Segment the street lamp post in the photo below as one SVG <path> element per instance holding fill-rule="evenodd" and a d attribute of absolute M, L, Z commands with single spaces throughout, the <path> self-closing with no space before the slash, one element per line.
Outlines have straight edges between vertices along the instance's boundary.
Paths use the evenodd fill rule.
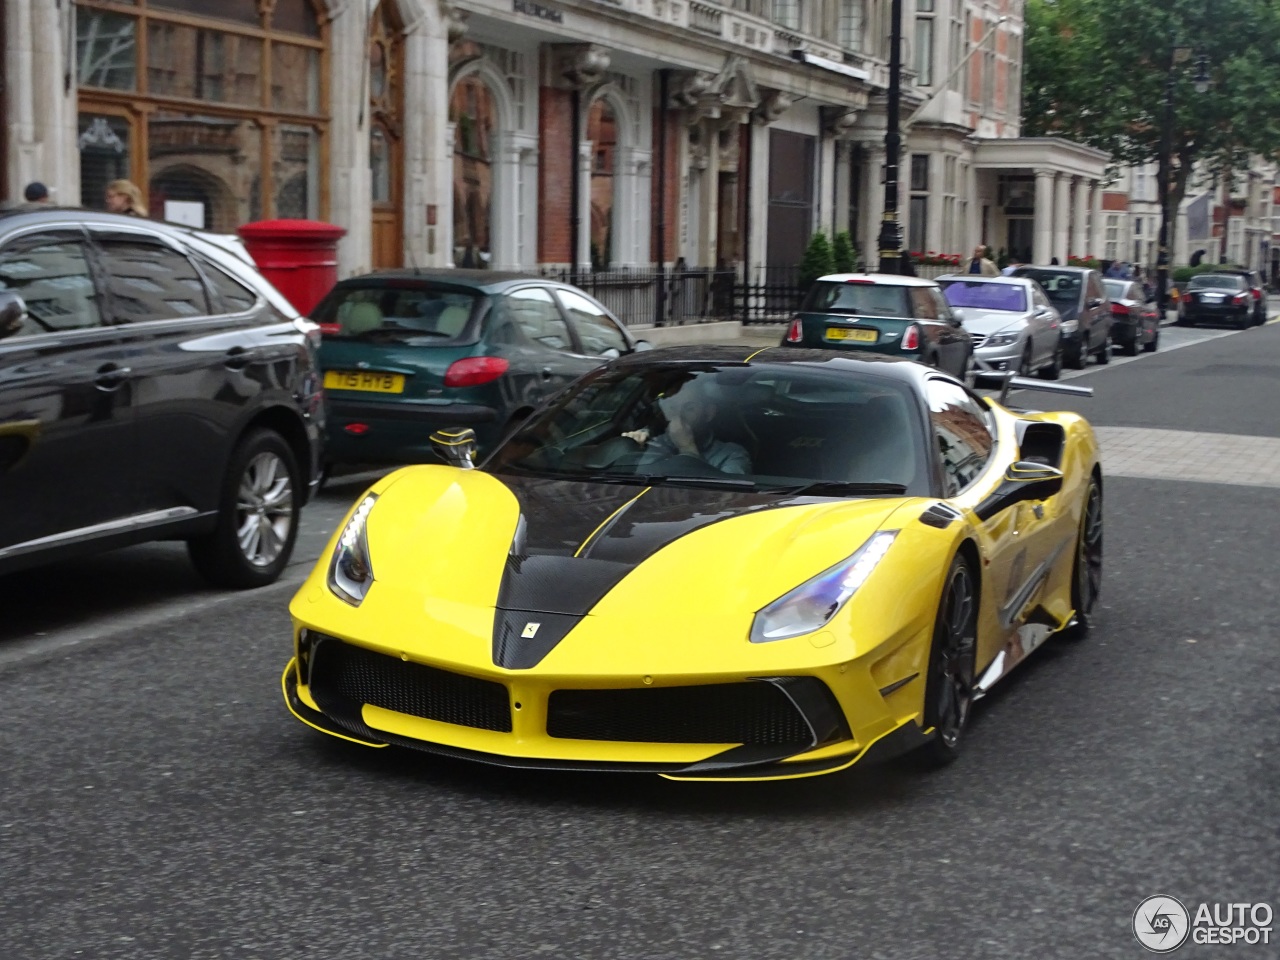
<path fill-rule="evenodd" d="M 1161 143 L 1158 161 L 1158 202 L 1161 212 L 1158 239 L 1157 270 L 1157 289 L 1156 296 L 1158 307 L 1162 314 L 1167 307 L 1167 298 L 1170 260 L 1169 251 L 1170 214 L 1169 207 L 1172 164 L 1175 93 L 1178 66 L 1190 56 L 1190 48 L 1173 45 L 1171 51 L 1163 101 L 1164 113 L 1161 132 Z M 1197 93 L 1205 93 L 1208 89 L 1207 58 L 1202 55 L 1198 58 L 1194 87 Z"/>
<path fill-rule="evenodd" d="M 889 77 L 885 143 L 884 209 L 879 237 L 879 272 L 890 274 L 902 274 L 902 256 L 903 238 L 898 213 L 898 191 L 901 138 L 900 127 L 902 54 L 902 0 L 892 0 L 890 13 L 891 23 Z"/>

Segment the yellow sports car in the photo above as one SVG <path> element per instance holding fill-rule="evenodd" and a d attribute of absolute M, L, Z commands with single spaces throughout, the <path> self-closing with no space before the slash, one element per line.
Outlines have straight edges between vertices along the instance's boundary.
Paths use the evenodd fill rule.
<path fill-rule="evenodd" d="M 682 346 L 628 355 L 585 377 L 531 417 L 476 468 L 467 431 L 435 436 L 443 464 L 406 467 L 379 480 L 356 504 L 291 605 L 295 650 L 281 681 L 293 715 L 318 730 L 370 747 L 399 746 L 510 767 L 651 772 L 678 779 L 775 779 L 835 772 L 867 758 L 919 747 L 940 763 L 958 753 L 973 703 L 1049 636 L 1085 631 L 1099 591 L 1102 559 L 1102 481 L 1094 432 L 1076 413 L 1020 413 L 978 396 L 953 377 L 913 362 L 816 350 Z M 1031 382 L 1058 392 L 1089 391 Z"/>

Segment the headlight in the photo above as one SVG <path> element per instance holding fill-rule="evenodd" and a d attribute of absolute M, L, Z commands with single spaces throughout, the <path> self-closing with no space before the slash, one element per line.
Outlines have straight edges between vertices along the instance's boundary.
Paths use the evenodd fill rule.
<path fill-rule="evenodd" d="M 340 536 L 331 561 L 328 578 L 328 586 L 339 598 L 355 606 L 362 602 L 374 579 L 370 559 L 366 531 L 367 518 L 377 499 L 377 495 L 371 494 L 363 499 L 349 519 Z"/>
<path fill-rule="evenodd" d="M 1074 319 L 1063 320 L 1060 329 L 1062 334 L 1075 334 L 1078 330 L 1078 320 Z"/>
<path fill-rule="evenodd" d="M 814 632 L 829 622 L 863 584 L 889 549 L 898 531 L 880 531 L 873 536 L 850 557 L 823 572 L 761 609 L 754 618 L 750 638 L 753 643 L 771 642 Z"/>
<path fill-rule="evenodd" d="M 982 346 L 987 347 L 1005 346 L 1010 345 L 1018 341 L 1020 334 L 1016 332 L 1001 332 L 990 335 Z"/>

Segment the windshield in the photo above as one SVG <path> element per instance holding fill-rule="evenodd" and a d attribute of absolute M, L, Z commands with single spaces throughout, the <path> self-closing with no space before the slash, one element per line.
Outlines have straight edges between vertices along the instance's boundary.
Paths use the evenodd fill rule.
<path fill-rule="evenodd" d="M 946 298 L 952 307 L 966 307 L 991 311 L 1026 312 L 1026 289 L 1018 284 L 963 280 L 953 281 L 940 281 Z"/>
<path fill-rule="evenodd" d="M 814 283 L 804 301 L 800 310 L 810 312 L 825 312 L 891 318 L 912 318 L 906 286 L 879 284 L 870 281 L 844 282 L 827 281 Z"/>
<path fill-rule="evenodd" d="M 1039 282 L 1049 299 L 1055 304 L 1074 305 L 1078 304 L 1083 282 L 1083 274 L 1036 269 L 1018 270 L 1018 275 Z"/>
<path fill-rule="evenodd" d="M 610 482 L 710 485 L 780 491 L 813 488 L 810 492 L 835 495 L 928 494 L 929 486 L 920 419 L 910 386 L 893 379 L 794 364 L 722 365 L 684 363 L 606 370 L 584 379 L 497 449 L 484 466 L 488 470 Z"/>
<path fill-rule="evenodd" d="M 1192 278 L 1189 284 L 1189 288 L 1243 289 L 1245 285 L 1243 278 L 1229 275 L 1202 275 Z"/>
<path fill-rule="evenodd" d="M 465 337 L 479 297 L 477 293 L 425 282 L 382 280 L 368 283 L 337 286 L 313 311 L 312 317 L 325 337 L 347 339 L 393 339 L 399 341 L 418 341 L 438 344 L 457 341 Z"/>

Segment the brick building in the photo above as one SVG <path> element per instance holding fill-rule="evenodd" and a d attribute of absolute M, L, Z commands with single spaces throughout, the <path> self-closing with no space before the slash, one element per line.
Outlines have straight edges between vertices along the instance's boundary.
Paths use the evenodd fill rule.
<path fill-rule="evenodd" d="M 224 0 L 77 0 L 5 0 L 1 199 L 16 199 L 27 180 L 44 180 L 62 203 L 100 206 L 104 183 L 121 175 L 141 184 L 156 215 L 228 232 L 247 221 L 295 215 L 330 220 L 348 229 L 339 252 L 342 273 L 407 263 L 529 269 L 547 266 L 641 267 L 682 259 L 687 265 L 793 266 L 812 232 L 850 229 L 861 251 L 874 251 L 880 222 L 890 0 Z M 1057 138 L 1020 138 L 1021 0 L 907 0 L 901 218 L 911 249 L 964 254 L 979 240 L 1028 260 L 1098 251 L 1104 156 Z"/>

